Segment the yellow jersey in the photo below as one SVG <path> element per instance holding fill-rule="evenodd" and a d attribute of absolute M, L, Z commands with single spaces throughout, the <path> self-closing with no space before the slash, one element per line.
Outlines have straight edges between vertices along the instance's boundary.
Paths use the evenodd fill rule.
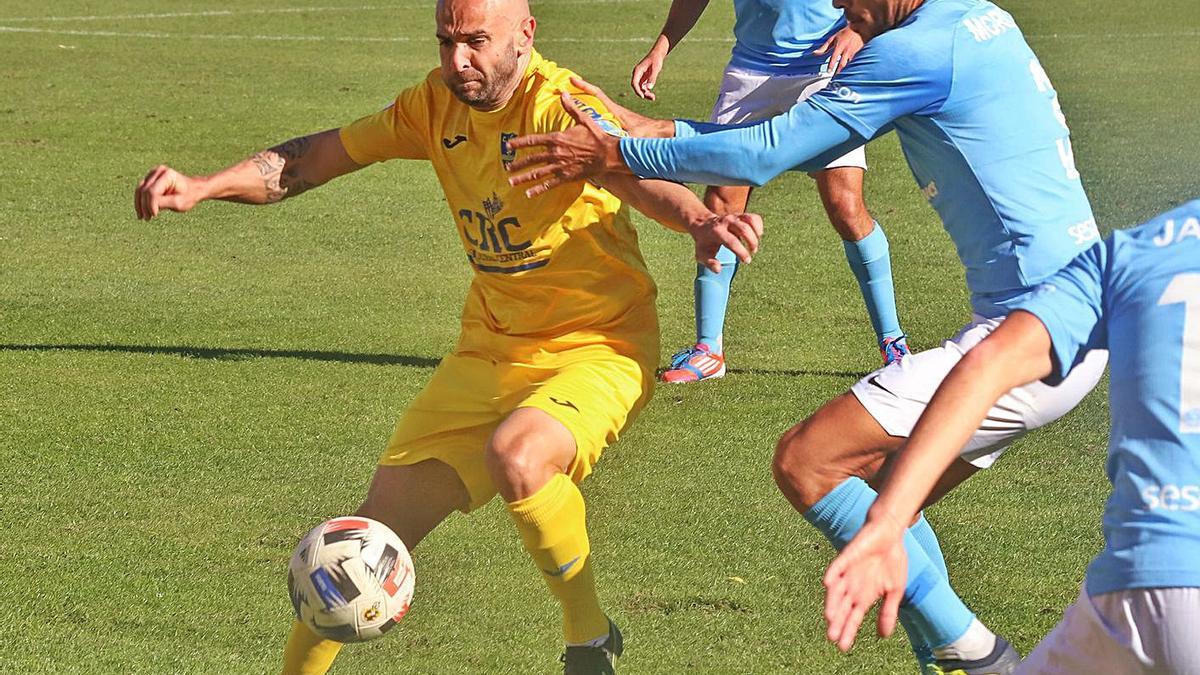
<path fill-rule="evenodd" d="M 507 142 L 516 136 L 564 130 L 575 123 L 561 105 L 560 90 L 576 93 L 586 111 L 612 134 L 621 132 L 617 122 L 596 98 L 580 94 L 569 82 L 572 73 L 533 51 L 526 71 L 511 99 L 499 110 L 483 112 L 460 102 L 441 80 L 436 68 L 420 84 L 402 91 L 391 106 L 340 129 L 340 137 L 351 159 L 362 165 L 398 158 L 430 160 L 437 174 L 474 276 L 462 315 L 463 330 L 456 352 L 502 359 L 520 359 L 542 352 L 556 353 L 577 345 L 605 343 L 650 365 L 657 359 L 658 330 L 654 305 L 656 289 L 641 256 L 628 209 L 615 195 L 587 181 L 566 185 L 530 200 L 522 187 L 509 186 L 506 165 L 516 157 Z"/>

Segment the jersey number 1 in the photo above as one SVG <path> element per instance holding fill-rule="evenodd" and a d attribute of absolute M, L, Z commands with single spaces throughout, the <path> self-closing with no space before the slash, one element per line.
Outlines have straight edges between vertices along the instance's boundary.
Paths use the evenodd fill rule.
<path fill-rule="evenodd" d="M 1185 317 L 1182 344 L 1180 383 L 1180 433 L 1189 434 L 1200 433 L 1200 273 L 1184 273 L 1174 277 L 1158 301 L 1158 306 L 1183 303 L 1185 307 Z"/>

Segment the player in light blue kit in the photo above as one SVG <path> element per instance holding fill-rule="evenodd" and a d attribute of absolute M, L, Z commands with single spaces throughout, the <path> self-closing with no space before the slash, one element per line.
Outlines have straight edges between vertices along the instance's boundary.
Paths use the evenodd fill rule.
<path fill-rule="evenodd" d="M 863 46 L 862 37 L 848 27 L 841 11 L 828 0 L 735 0 L 735 41 L 710 120 L 720 124 L 735 124 L 775 116 L 827 86 L 834 75 L 846 66 Z M 858 282 L 885 365 L 910 353 L 899 321 L 892 278 L 888 240 L 882 228 L 867 211 L 863 198 L 863 180 L 867 165 L 865 151 L 860 145 L 812 174 L 830 222 L 843 241 L 847 261 Z M 686 383 L 721 377 L 727 372 L 724 326 L 731 284 L 738 268 L 736 256 L 723 247 L 717 256 L 723 267 L 718 274 L 699 264 L 694 284 L 696 331 L 695 345 L 677 352 L 661 380 L 670 383 Z M 697 22 L 710 0 L 673 0 L 663 30 L 648 53 L 634 68 L 630 85 L 642 99 L 656 100 L 653 89 L 668 54 Z M 704 202 L 716 213 L 741 213 L 746 209 L 751 187 L 722 185 L 707 188 Z"/>
<path fill-rule="evenodd" d="M 830 86 L 772 119 L 734 128 L 696 122 L 661 122 L 618 110 L 631 134 L 675 137 L 608 139 L 593 123 L 562 133 L 515 140 L 512 147 L 545 146 L 546 150 L 518 158 L 512 182 L 536 182 L 527 192 L 536 195 L 564 181 L 606 170 L 705 183 L 762 183 L 788 169 L 811 170 L 882 134 L 895 130 L 918 185 L 940 217 L 964 264 L 974 317 L 955 338 L 871 374 L 789 431 L 779 441 L 773 467 L 777 484 L 793 505 L 839 549 L 859 530 L 877 493 L 862 479 L 873 479 L 889 455 L 900 448 L 946 373 L 1042 283 L 1100 237 L 1072 155 L 1068 129 L 1053 86 L 1010 14 L 985 0 L 834 0 L 867 45 Z M 933 671 L 972 673 L 1010 673 L 1018 658 L 1010 646 L 980 623 L 952 591 L 932 528 L 921 518 L 904 535 L 910 568 L 899 618 L 912 638 L 934 648 Z M 1056 387 L 1037 382 L 1009 391 L 990 411 L 936 487 L 935 498 L 994 461 L 1014 438 L 1063 416 L 1093 388 L 1103 372 L 1105 353 L 1095 350 Z"/>
<path fill-rule="evenodd" d="M 1095 244 L 1023 301 L 998 329 L 958 363 L 944 381 L 918 424 L 862 529 L 831 566 L 826 576 L 829 637 L 848 649 L 866 610 L 881 596 L 885 602 L 878 621 L 881 634 L 891 633 L 904 584 L 903 526 L 920 507 L 939 475 L 996 400 L 1012 387 L 1040 379 L 1059 382 L 1090 348 L 1111 350 L 1110 408 L 1113 416 L 1106 471 L 1113 486 L 1103 517 L 1104 550 L 1090 563 L 1080 597 L 1017 671 L 1023 673 L 1200 673 L 1200 499 L 1200 201 L 1194 201 L 1134 229 L 1115 232 L 1107 241 Z"/>

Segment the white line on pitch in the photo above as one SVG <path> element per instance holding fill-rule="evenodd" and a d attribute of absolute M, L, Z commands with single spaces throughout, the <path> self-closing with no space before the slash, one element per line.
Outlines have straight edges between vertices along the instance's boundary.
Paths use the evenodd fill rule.
<path fill-rule="evenodd" d="M 156 39 L 183 39 L 249 41 L 294 42 L 392 43 L 412 42 L 414 38 L 405 36 L 385 37 L 358 36 L 288 35 L 266 35 L 183 33 L 104 31 L 91 31 L 11 26 L 0 26 L 0 33 L 21 33 L 94 37 L 122 37 Z M 1200 37 L 1200 31 L 1184 31 L 1171 33 L 1115 34 L 1037 34 L 1026 36 L 1031 39 L 1055 39 L 1176 38 Z M 539 41 L 545 43 L 650 43 L 651 37 L 610 38 L 540 37 Z M 733 43 L 733 38 L 715 38 L 691 37 L 688 42 L 715 43 Z"/>
<path fill-rule="evenodd" d="M 93 31 L 10 26 L 0 26 L 0 33 L 20 33 L 96 37 L 123 37 L 157 39 L 196 39 L 203 40 L 324 42 L 377 43 L 411 42 L 414 38 L 404 36 L 386 37 L 356 36 L 216 34 L 110 31 Z M 652 40 L 647 37 L 625 38 L 578 38 L 568 37 L 552 38 L 538 38 L 539 42 L 583 43 L 648 43 Z M 692 42 L 704 42 L 731 43 L 733 38 L 688 38 Z M 429 42 L 434 39 L 430 35 Z"/>
<path fill-rule="evenodd" d="M 52 22 L 78 22 L 120 20 L 183 18 L 202 17 L 220 17 L 245 15 L 287 14 L 333 12 L 357 12 L 428 8 L 428 1 L 405 4 L 329 7 L 256 8 L 246 9 L 213 10 L 154 13 L 68 16 L 16 17 L 0 17 L 0 22 L 7 23 Z M 545 6 L 592 4 L 606 4 L 646 2 L 651 0 L 555 0 L 551 2 L 534 2 L 534 7 Z"/>

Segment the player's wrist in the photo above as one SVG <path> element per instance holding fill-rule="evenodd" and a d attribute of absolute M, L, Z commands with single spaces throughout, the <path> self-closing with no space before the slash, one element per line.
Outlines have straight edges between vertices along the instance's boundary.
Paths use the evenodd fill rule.
<path fill-rule="evenodd" d="M 673 47 L 673 42 L 666 33 L 661 33 L 656 39 L 649 53 L 660 60 L 664 60 Z"/>
<path fill-rule="evenodd" d="M 902 537 L 916 516 L 915 512 L 906 516 L 899 509 L 880 498 L 876 501 L 868 511 L 866 525 L 889 537 Z"/>
<path fill-rule="evenodd" d="M 696 208 L 685 214 L 684 223 L 686 231 L 690 234 L 694 234 L 710 227 L 712 222 L 719 217 L 717 214 L 705 208 Z"/>

